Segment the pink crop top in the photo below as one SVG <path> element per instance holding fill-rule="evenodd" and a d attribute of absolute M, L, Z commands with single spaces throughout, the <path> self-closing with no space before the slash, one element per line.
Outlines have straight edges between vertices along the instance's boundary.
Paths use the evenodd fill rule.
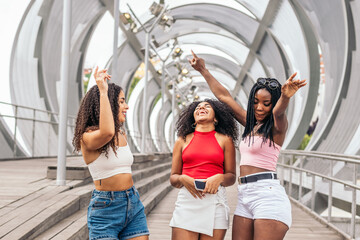
<path fill-rule="evenodd" d="M 240 165 L 247 165 L 265 169 L 272 171 L 276 171 L 276 167 L 278 158 L 281 148 L 282 147 L 275 143 L 275 147 L 272 143 L 270 147 L 268 138 L 265 143 L 262 136 L 254 136 L 254 140 L 251 136 L 250 145 L 249 144 L 249 138 L 247 137 L 241 141 L 240 146 L 241 160 Z"/>

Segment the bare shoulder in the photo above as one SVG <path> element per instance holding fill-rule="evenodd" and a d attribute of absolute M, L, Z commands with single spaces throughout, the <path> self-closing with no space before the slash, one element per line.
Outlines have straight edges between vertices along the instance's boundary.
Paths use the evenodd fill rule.
<path fill-rule="evenodd" d="M 218 142 L 222 149 L 224 149 L 227 147 L 225 146 L 233 145 L 233 141 L 231 137 L 221 133 L 217 132 L 216 132 L 215 136 Z"/>
<path fill-rule="evenodd" d="M 185 142 L 183 137 L 178 137 L 175 142 L 174 144 L 174 148 L 181 147 L 182 147 Z"/>
<path fill-rule="evenodd" d="M 226 142 L 231 141 L 232 143 L 232 139 L 231 137 L 221 133 L 217 132 L 216 131 L 215 137 L 219 140 Z"/>
<path fill-rule="evenodd" d="M 184 143 L 186 144 L 190 142 L 192 139 L 194 135 L 194 133 L 189 133 L 191 134 L 186 135 Z"/>

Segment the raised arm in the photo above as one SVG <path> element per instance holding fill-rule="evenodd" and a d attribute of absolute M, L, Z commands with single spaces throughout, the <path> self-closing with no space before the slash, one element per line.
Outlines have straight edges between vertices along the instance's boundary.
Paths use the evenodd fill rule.
<path fill-rule="evenodd" d="M 94 77 L 100 93 L 100 110 L 99 125 L 99 129 L 93 131 L 85 132 L 82 139 L 82 144 L 88 151 L 92 151 L 96 150 L 100 148 L 110 141 L 113 137 L 115 133 L 115 128 L 113 116 L 110 104 L 108 97 L 108 87 L 107 80 L 110 80 L 111 76 L 107 74 L 107 70 L 102 70 L 98 71 L 98 66 L 94 73 Z"/>
<path fill-rule="evenodd" d="M 295 80 L 294 77 L 295 77 L 297 73 L 293 73 L 289 78 L 284 84 L 281 89 L 281 95 L 273 110 L 274 122 L 274 129 L 277 133 L 284 134 L 286 133 L 288 123 L 287 122 L 286 114 L 285 113 L 286 109 L 288 106 L 290 99 L 298 90 L 306 85 L 306 80 Z"/>
<path fill-rule="evenodd" d="M 246 112 L 233 98 L 227 89 L 220 84 L 213 76 L 206 67 L 204 59 L 200 58 L 192 51 L 193 58 L 188 60 L 190 61 L 189 62 L 193 68 L 199 72 L 205 79 L 210 88 L 210 89 L 218 100 L 228 105 L 233 111 L 235 115 L 235 117 L 239 122 L 241 124 L 245 127 L 246 121 Z"/>

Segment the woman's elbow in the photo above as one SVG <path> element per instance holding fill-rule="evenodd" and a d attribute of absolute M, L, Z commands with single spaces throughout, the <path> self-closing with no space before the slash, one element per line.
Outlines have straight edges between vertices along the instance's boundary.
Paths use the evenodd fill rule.
<path fill-rule="evenodd" d="M 101 132 L 102 143 L 103 142 L 105 142 L 105 144 L 111 141 L 113 138 L 115 134 L 114 131 L 103 131 L 105 132 Z"/>
<path fill-rule="evenodd" d="M 226 184 L 226 186 L 232 186 L 236 181 L 236 174 L 232 173 L 228 173 L 227 176 L 226 181 L 227 179 Z"/>
<path fill-rule="evenodd" d="M 181 188 L 182 186 L 181 181 L 180 183 L 179 178 L 172 175 L 171 177 L 170 175 L 170 183 L 173 187 L 177 188 Z"/>

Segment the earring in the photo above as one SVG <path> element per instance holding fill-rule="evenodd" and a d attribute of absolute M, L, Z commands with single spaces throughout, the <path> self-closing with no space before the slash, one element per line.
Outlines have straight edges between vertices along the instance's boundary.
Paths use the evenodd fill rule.
<path fill-rule="evenodd" d="M 196 122 L 192 124 L 191 126 L 194 130 L 196 128 Z"/>
<path fill-rule="evenodd" d="M 218 125 L 218 121 L 214 121 L 214 125 L 217 126 Z"/>

